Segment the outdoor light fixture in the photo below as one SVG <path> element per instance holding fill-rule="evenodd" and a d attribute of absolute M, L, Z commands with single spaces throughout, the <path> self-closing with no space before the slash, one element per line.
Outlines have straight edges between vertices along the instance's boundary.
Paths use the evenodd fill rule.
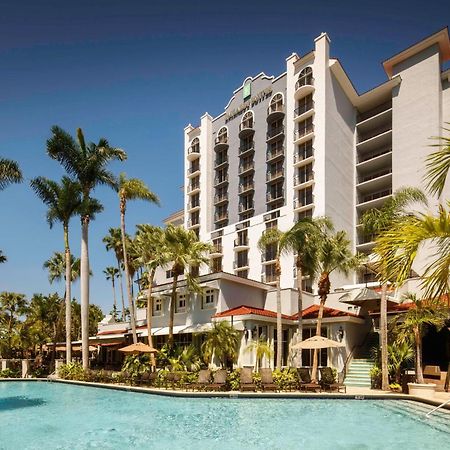
<path fill-rule="evenodd" d="M 344 331 L 342 327 L 343 326 L 340 326 L 338 332 L 338 338 L 339 342 L 342 342 L 344 335 Z"/>

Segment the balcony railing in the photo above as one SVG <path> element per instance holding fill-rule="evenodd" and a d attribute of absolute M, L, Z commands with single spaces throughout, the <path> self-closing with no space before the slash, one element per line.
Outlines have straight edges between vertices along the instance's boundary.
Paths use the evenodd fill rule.
<path fill-rule="evenodd" d="M 189 219 L 188 222 L 188 227 L 192 227 L 196 226 L 200 224 L 199 219 L 200 218 L 195 218 L 197 219 Z"/>
<path fill-rule="evenodd" d="M 392 148 L 388 147 L 381 150 L 377 150 L 367 153 L 360 155 L 358 159 L 358 163 L 361 163 L 385 154 L 392 152 Z"/>
<path fill-rule="evenodd" d="M 310 170 L 311 171 L 302 172 L 294 176 L 294 184 L 295 186 L 314 180 L 314 171 Z"/>
<path fill-rule="evenodd" d="M 374 137 L 389 131 L 391 131 L 392 127 L 391 124 L 388 124 L 383 126 L 376 129 L 371 130 L 365 133 L 360 134 L 358 137 L 358 144 L 363 142 Z"/>
<path fill-rule="evenodd" d="M 226 155 L 220 158 L 216 158 L 214 163 L 215 167 L 216 168 L 224 164 L 227 164 L 228 162 L 228 156 Z"/>
<path fill-rule="evenodd" d="M 217 193 L 214 197 L 214 204 L 216 204 L 228 201 L 228 193 L 218 195 Z"/>
<path fill-rule="evenodd" d="M 239 128 L 239 132 L 241 132 L 247 130 L 253 130 L 254 125 L 253 120 L 249 120 L 248 122 L 247 120 L 245 121 L 240 123 Z"/>
<path fill-rule="evenodd" d="M 375 241 L 376 237 L 376 234 L 364 234 L 359 238 L 358 245 L 360 245 L 370 243 Z"/>
<path fill-rule="evenodd" d="M 295 86 L 295 90 L 297 90 L 301 87 L 308 85 L 312 86 L 313 84 L 314 86 L 314 78 L 311 76 L 306 76 L 301 78 L 296 82 Z"/>
<path fill-rule="evenodd" d="M 301 138 L 313 132 L 314 130 L 314 125 L 312 124 L 308 124 L 308 125 L 298 129 L 294 131 L 294 140 L 300 139 Z"/>
<path fill-rule="evenodd" d="M 223 250 L 222 244 L 213 244 L 212 248 L 211 253 L 215 253 L 220 254 L 224 251 Z"/>
<path fill-rule="evenodd" d="M 188 154 L 198 154 L 200 153 L 200 149 L 199 145 L 193 145 L 195 146 L 190 146 L 188 149 Z"/>
<path fill-rule="evenodd" d="M 314 154 L 314 149 L 311 147 L 305 150 L 302 150 L 298 152 L 294 155 L 294 163 L 297 163 L 304 160 L 309 158 L 313 156 Z"/>
<path fill-rule="evenodd" d="M 262 275 L 261 273 L 261 281 L 264 283 L 272 283 L 277 282 L 277 278 L 276 274 L 267 274 L 263 273 Z"/>
<path fill-rule="evenodd" d="M 280 200 L 284 198 L 284 190 L 281 190 L 281 192 L 277 192 L 273 193 L 270 192 L 266 193 L 266 203 L 272 202 L 273 201 Z"/>
<path fill-rule="evenodd" d="M 200 202 L 198 201 L 196 202 L 188 202 L 188 209 L 193 209 L 199 207 L 200 207 Z"/>
<path fill-rule="evenodd" d="M 266 182 L 269 182 L 280 178 L 284 176 L 284 171 L 285 170 L 281 169 L 273 172 L 267 172 L 266 175 Z"/>
<path fill-rule="evenodd" d="M 242 174 L 246 172 L 254 169 L 254 161 L 252 161 L 246 164 L 240 164 L 238 168 L 238 174 Z"/>
<path fill-rule="evenodd" d="M 215 145 L 222 144 L 227 144 L 228 142 L 228 138 L 227 134 L 222 134 L 224 135 L 217 136 L 215 139 Z"/>
<path fill-rule="evenodd" d="M 270 149 L 267 150 L 266 157 L 266 161 L 269 161 L 278 157 L 282 155 L 284 155 L 284 146 L 278 146 L 278 147 Z"/>
<path fill-rule="evenodd" d="M 249 242 L 248 237 L 246 238 L 236 238 L 234 241 L 234 247 L 248 246 L 249 244 Z"/>
<path fill-rule="evenodd" d="M 294 110 L 294 116 L 295 118 L 301 115 L 314 108 L 314 101 L 311 100 L 311 101 L 299 106 L 299 107 Z"/>
<path fill-rule="evenodd" d="M 392 168 L 386 168 L 386 169 L 379 171 L 375 173 L 364 176 L 359 178 L 359 183 L 361 183 L 369 181 L 392 173 Z"/>
<path fill-rule="evenodd" d="M 249 267 L 248 260 L 248 259 L 246 260 L 242 260 L 234 261 L 233 264 L 233 268 L 236 269 L 243 269 Z"/>
<path fill-rule="evenodd" d="M 266 135 L 267 139 L 268 140 L 274 138 L 274 137 L 279 135 L 284 134 L 284 126 L 279 126 L 269 130 Z"/>
<path fill-rule="evenodd" d="M 267 115 L 278 112 L 284 112 L 284 107 L 283 103 L 280 102 L 276 103 L 270 104 L 267 110 Z"/>
<path fill-rule="evenodd" d="M 377 115 L 387 110 L 392 108 L 392 102 L 391 100 L 370 110 L 365 112 L 358 115 L 357 121 L 358 123 Z"/>
<path fill-rule="evenodd" d="M 253 209 L 254 209 L 254 204 L 253 202 L 249 202 L 247 203 L 239 203 L 239 208 L 238 206 L 239 213 L 241 213 L 249 211 Z"/>
<path fill-rule="evenodd" d="M 274 261 L 276 260 L 276 253 L 274 252 L 263 252 L 261 255 L 261 262 L 265 262 Z"/>
<path fill-rule="evenodd" d="M 194 173 L 198 171 L 200 171 L 200 166 L 192 166 L 194 167 L 189 167 L 187 173 L 188 175 L 192 175 Z"/>
<path fill-rule="evenodd" d="M 250 182 L 250 183 L 243 184 L 239 184 L 239 193 L 243 193 L 254 189 L 254 182 Z"/>
<path fill-rule="evenodd" d="M 223 221 L 228 219 L 228 211 L 224 211 L 226 212 L 221 212 L 215 213 L 214 217 L 214 221 L 217 222 Z"/>
<path fill-rule="evenodd" d="M 384 189 L 386 190 L 379 191 L 362 197 L 361 203 L 365 203 L 374 200 L 391 195 L 392 193 L 392 189 Z"/>
<path fill-rule="evenodd" d="M 314 195 L 310 194 L 310 195 L 303 197 L 295 198 L 294 201 L 294 208 L 298 208 L 306 206 L 311 205 L 314 203 Z"/>
<path fill-rule="evenodd" d="M 245 153 L 248 151 L 254 151 L 254 143 L 253 141 L 247 144 L 241 145 L 239 148 L 239 153 L 240 155 Z"/>
<path fill-rule="evenodd" d="M 188 190 L 187 188 L 188 193 L 192 192 L 198 189 L 200 189 L 200 183 L 193 183 L 188 185 Z"/>
<path fill-rule="evenodd" d="M 216 176 L 214 179 L 214 186 L 215 186 L 219 185 L 223 183 L 227 183 L 228 181 L 228 172 L 225 176 L 219 177 Z"/>

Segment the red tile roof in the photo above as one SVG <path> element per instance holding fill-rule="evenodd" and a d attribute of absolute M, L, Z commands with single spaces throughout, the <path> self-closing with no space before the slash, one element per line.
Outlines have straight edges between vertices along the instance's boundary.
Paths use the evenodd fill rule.
<path fill-rule="evenodd" d="M 325 306 L 323 312 L 323 318 L 342 317 L 348 316 L 353 317 L 360 317 L 356 314 L 345 311 L 339 310 Z M 318 317 L 319 305 L 312 305 L 302 311 L 302 319 L 313 319 Z M 294 320 L 298 319 L 298 313 L 297 313 L 290 317 Z"/>
<path fill-rule="evenodd" d="M 234 316 L 243 315 L 256 315 L 274 318 L 276 318 L 278 314 L 274 311 L 242 305 L 219 313 L 218 313 L 213 316 L 215 318 Z M 291 317 L 282 313 L 282 318 L 286 319 L 290 319 Z"/>
<path fill-rule="evenodd" d="M 127 329 L 123 329 L 125 330 L 114 330 L 98 332 L 97 335 L 97 336 L 102 335 L 116 334 L 120 334 L 127 333 Z"/>

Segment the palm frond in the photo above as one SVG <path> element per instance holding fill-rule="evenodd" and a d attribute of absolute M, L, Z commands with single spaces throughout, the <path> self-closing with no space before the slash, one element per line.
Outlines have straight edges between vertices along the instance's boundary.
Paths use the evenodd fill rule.
<path fill-rule="evenodd" d="M 22 173 L 17 162 L 12 160 L 0 157 L 0 190 L 4 189 L 9 185 L 14 183 L 18 183 L 22 182 L 23 176 L 22 178 Z"/>

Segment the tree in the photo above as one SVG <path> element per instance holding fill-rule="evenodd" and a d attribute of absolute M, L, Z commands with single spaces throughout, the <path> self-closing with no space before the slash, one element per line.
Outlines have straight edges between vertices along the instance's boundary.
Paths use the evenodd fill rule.
<path fill-rule="evenodd" d="M 276 286 L 277 321 L 277 341 L 276 364 L 276 369 L 281 369 L 282 359 L 282 323 L 281 300 L 281 290 L 280 279 L 282 271 L 281 268 L 281 255 L 284 249 L 284 233 L 276 228 L 272 228 L 264 231 L 258 242 L 258 246 L 261 252 L 265 252 L 270 248 L 275 248 L 275 264 Z"/>
<path fill-rule="evenodd" d="M 415 354 L 416 376 L 418 383 L 424 383 L 422 364 L 422 339 L 427 326 L 434 326 L 442 329 L 448 316 L 448 308 L 445 307 L 441 299 L 420 299 L 415 294 L 407 293 L 404 297 L 404 301 L 411 302 L 413 306 L 398 319 L 397 328 L 400 341 L 407 341 L 413 338 L 415 345 Z"/>
<path fill-rule="evenodd" d="M 172 273 L 173 277 L 169 321 L 169 339 L 168 341 L 170 348 L 173 344 L 173 335 L 174 315 L 177 296 L 177 292 L 178 278 L 185 273 L 186 268 L 198 267 L 208 262 L 208 255 L 211 249 L 211 245 L 200 241 L 194 231 L 174 226 L 169 224 L 165 230 L 165 241 L 167 248 L 168 258 L 172 263 Z M 186 273 L 186 281 L 190 290 L 199 291 L 196 277 Z"/>
<path fill-rule="evenodd" d="M 1 353 L 5 356 L 10 357 L 13 352 L 13 345 L 12 347 L 13 339 L 14 327 L 18 322 L 20 317 L 26 313 L 28 305 L 27 303 L 26 296 L 22 294 L 10 292 L 2 292 L 0 295 L 0 313 L 2 317 L 2 322 L 5 322 L 5 340 L 2 346 Z"/>
<path fill-rule="evenodd" d="M 55 125 L 52 129 L 52 136 L 47 142 L 47 152 L 49 156 L 62 164 L 68 174 L 76 179 L 80 184 L 83 202 L 81 212 L 82 235 L 81 244 L 81 311 L 82 333 L 82 353 L 83 367 L 88 370 L 89 362 L 89 259 L 88 245 L 89 223 L 92 217 L 91 192 L 99 185 L 105 185 L 115 188 L 117 187 L 117 181 L 114 176 L 107 168 L 109 163 L 116 160 L 122 161 L 126 160 L 126 154 L 122 149 L 111 147 L 106 139 L 102 138 L 96 143 L 86 143 L 82 130 L 78 128 L 76 141 L 66 132 Z"/>
<path fill-rule="evenodd" d="M 119 175 L 118 186 L 118 190 L 120 213 L 121 231 L 124 262 L 128 300 L 130 312 L 133 342 L 137 343 L 136 323 L 135 310 L 132 293 L 131 286 L 132 281 L 130 277 L 129 263 L 127 255 L 126 234 L 125 218 L 127 203 L 130 200 L 144 200 L 155 204 L 159 204 L 159 200 L 156 194 L 151 191 L 142 180 L 135 178 L 127 178 L 124 172 Z"/>
<path fill-rule="evenodd" d="M 43 267 L 45 269 L 48 271 L 48 279 L 51 285 L 55 281 L 60 281 L 66 278 L 66 271 L 65 254 L 61 252 L 54 252 L 50 258 L 44 262 Z M 70 280 L 75 281 L 80 277 L 80 259 L 75 257 L 71 253 L 70 258 Z"/>
<path fill-rule="evenodd" d="M 356 268 L 360 263 L 360 259 L 351 252 L 351 246 L 345 231 L 334 232 L 330 226 L 323 226 L 321 232 L 321 238 L 318 242 L 318 269 L 320 274 L 318 282 L 318 294 L 320 299 L 320 303 L 316 327 L 316 336 L 320 336 L 322 324 L 323 312 L 326 301 L 331 288 L 330 275 L 334 272 L 339 272 L 348 275 L 351 270 Z M 317 381 L 318 357 L 318 350 L 316 349 L 313 355 L 312 379 Z"/>
<path fill-rule="evenodd" d="M 219 322 L 214 322 L 211 330 L 207 332 L 205 340 L 202 345 L 202 352 L 205 360 L 210 362 L 214 356 L 220 361 L 223 367 L 230 367 L 237 359 L 240 336 L 239 332 L 227 321 L 221 321 Z"/>
<path fill-rule="evenodd" d="M 152 290 L 154 283 L 155 274 L 158 267 L 163 267 L 169 263 L 169 256 L 165 241 L 165 234 L 162 228 L 146 224 L 141 225 L 137 225 L 137 230 L 135 240 L 136 247 L 138 250 L 140 261 L 147 269 L 147 303 L 146 307 L 147 317 L 148 345 L 153 347 L 152 336 L 152 321 L 153 307 Z"/>
<path fill-rule="evenodd" d="M 63 227 L 63 232 L 65 252 L 65 297 L 66 345 L 66 361 L 71 362 L 72 355 L 71 346 L 71 307 L 70 303 L 71 295 L 71 284 L 72 280 L 71 276 L 72 268 L 71 254 L 69 242 L 69 225 L 71 218 L 80 212 L 81 204 L 81 193 L 80 184 L 64 176 L 60 184 L 44 177 L 38 177 L 31 180 L 30 185 L 37 195 L 48 208 L 47 213 L 47 221 L 51 229 L 55 222 L 60 222 Z"/>
<path fill-rule="evenodd" d="M 108 231 L 110 233 L 104 237 L 102 242 L 106 244 L 106 251 L 112 250 L 116 257 L 118 273 L 120 290 L 122 307 L 122 321 L 126 320 L 125 319 L 125 304 L 123 288 L 122 277 L 122 269 L 121 264 L 123 261 L 123 254 L 122 235 L 120 227 L 116 228 L 111 227 Z"/>
<path fill-rule="evenodd" d="M 256 361 L 255 366 L 255 371 L 257 372 L 261 365 L 262 360 L 265 356 L 269 361 L 269 367 L 270 365 L 270 360 L 273 354 L 273 350 L 266 338 L 262 336 L 257 340 L 252 342 L 247 346 L 246 350 L 251 352 L 255 352 Z"/>
<path fill-rule="evenodd" d="M 0 251 L 0 263 L 5 263 L 7 260 L 7 258 L 1 250 Z"/>
<path fill-rule="evenodd" d="M 102 272 L 104 273 L 107 280 L 111 280 L 113 293 L 113 311 L 116 312 L 117 310 L 116 290 L 115 289 L 115 280 L 118 276 L 119 270 L 115 267 L 109 266 Z"/>
<path fill-rule="evenodd" d="M 0 191 L 4 189 L 11 184 L 16 183 L 21 183 L 23 178 L 22 173 L 17 162 L 15 161 L 0 157 Z"/>
<path fill-rule="evenodd" d="M 367 211 L 362 217 L 361 221 L 365 234 L 374 235 L 375 240 L 384 232 L 388 230 L 394 223 L 399 221 L 410 213 L 409 208 L 411 204 L 416 203 L 426 206 L 427 202 L 425 194 L 417 188 L 401 188 L 395 192 L 393 196 L 387 200 L 381 208 Z M 388 355 L 387 297 L 388 289 L 388 280 L 381 283 L 380 316 L 380 340 L 382 381 L 381 386 L 382 390 L 389 390 Z M 373 264 L 373 269 L 381 274 L 384 260 L 376 258 L 375 264 Z"/>

